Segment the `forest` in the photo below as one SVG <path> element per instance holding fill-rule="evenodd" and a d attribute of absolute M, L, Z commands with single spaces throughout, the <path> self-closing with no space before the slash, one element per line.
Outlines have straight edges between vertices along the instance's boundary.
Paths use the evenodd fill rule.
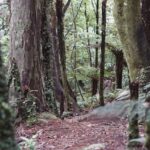
<path fill-rule="evenodd" d="M 0 0 L 0 150 L 150 150 L 150 47 L 150 0 Z"/>

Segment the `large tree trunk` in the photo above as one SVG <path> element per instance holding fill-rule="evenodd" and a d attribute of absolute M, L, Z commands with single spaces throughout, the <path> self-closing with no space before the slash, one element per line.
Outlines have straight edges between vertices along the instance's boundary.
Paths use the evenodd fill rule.
<path fill-rule="evenodd" d="M 45 100 L 44 90 L 43 85 L 42 68 L 41 63 L 41 47 L 40 43 L 41 37 L 41 28 L 42 2 L 44 1 L 40 0 L 36 1 L 37 0 L 14 0 L 16 1 L 11 1 L 11 12 L 10 33 L 10 46 L 11 50 L 10 55 L 10 62 L 12 65 L 15 60 L 19 73 L 20 79 L 16 79 L 20 81 L 21 85 L 21 89 L 24 94 L 24 97 L 31 93 L 34 95 L 37 110 L 39 111 L 43 111 L 47 109 L 47 104 Z M 11 78 L 15 79 L 16 78 L 14 76 Z"/>
<path fill-rule="evenodd" d="M 43 70 L 45 85 L 45 90 L 46 101 L 47 101 L 50 108 L 58 117 L 58 112 L 56 102 L 55 88 L 53 87 L 55 86 L 54 82 L 53 73 L 55 69 L 54 68 L 54 61 L 56 62 L 55 58 L 54 60 L 53 48 L 52 43 L 53 45 L 53 39 L 51 35 L 52 34 L 51 23 L 51 18 L 53 3 L 49 3 L 51 2 L 48 0 L 44 0 L 43 5 L 42 22 L 42 32 L 41 30 L 42 38 L 42 43 L 43 61 Z"/>
<path fill-rule="evenodd" d="M 148 105 L 147 105 L 148 107 L 146 109 L 146 114 L 145 112 L 146 118 L 145 116 L 146 120 L 145 124 L 146 128 L 146 143 L 145 145 L 147 149 L 150 149 L 150 94 L 149 90 L 150 91 L 149 87 L 150 81 L 150 66 L 149 66 L 145 68 L 144 67 L 143 74 L 144 79 L 143 82 L 144 80 L 143 84 L 148 86 L 145 86 L 144 90 L 146 91 L 146 100 L 145 100 Z M 150 46 L 150 1 L 148 0 L 142 0 L 142 18 L 144 29 L 146 36 L 146 38 L 148 42 L 148 46 Z M 148 57 L 150 56 L 150 49 L 148 52 L 147 50 Z M 147 57 L 148 61 L 149 61 L 149 57 L 148 59 Z"/>
<path fill-rule="evenodd" d="M 61 80 L 61 76 L 60 59 L 58 46 L 57 29 L 57 19 L 55 7 L 54 2 L 52 2 L 51 7 L 51 32 L 52 48 L 52 53 L 51 58 L 53 62 L 52 65 L 53 65 L 52 68 L 51 67 L 53 73 L 54 89 L 55 98 L 59 101 L 60 105 L 60 118 L 63 115 L 64 109 L 65 96 L 63 87 L 62 86 Z"/>
<path fill-rule="evenodd" d="M 8 91 L 6 81 L 4 74 L 4 70 L 2 62 L 1 45 L 0 46 L 0 149 L 3 150 L 16 150 L 18 149 L 15 142 L 13 126 L 12 114 L 12 110 L 11 109 L 8 105 L 8 96 L 7 98 Z"/>
<path fill-rule="evenodd" d="M 140 4 L 140 0 L 135 1 L 131 0 L 128 1 L 126 5 L 125 2 L 125 0 L 114 0 L 114 14 L 115 20 L 119 34 L 121 41 L 124 47 L 123 52 L 126 59 L 127 64 L 129 69 L 129 73 L 131 81 L 131 82 L 135 80 L 136 80 L 139 75 L 139 71 L 143 68 L 147 66 L 149 66 L 150 62 L 148 60 L 150 53 L 148 45 L 143 28 L 141 19 Z"/>
<path fill-rule="evenodd" d="M 140 88 L 143 88 L 150 80 L 149 75 L 150 77 L 150 67 L 149 69 L 150 61 L 149 62 L 150 55 L 150 51 L 148 43 L 145 34 L 142 23 L 141 14 L 141 9 L 140 11 L 141 5 L 140 6 L 141 1 L 139 0 L 126 0 L 128 1 L 122 0 L 114 0 L 115 7 L 114 8 L 114 15 L 116 23 L 120 37 L 122 43 L 124 47 L 123 51 L 126 59 L 127 65 L 128 65 L 131 84 L 136 83 L 140 81 Z M 137 106 L 137 100 L 131 99 L 131 106 L 129 114 L 129 129 L 132 129 L 133 131 L 137 131 L 138 126 L 137 122 L 134 126 L 131 125 L 138 121 L 137 113 L 137 109 L 133 109 L 138 107 Z M 131 137 L 131 133 L 129 139 L 130 139 L 134 137 L 134 133 Z M 147 20 L 149 19 L 144 19 Z"/>

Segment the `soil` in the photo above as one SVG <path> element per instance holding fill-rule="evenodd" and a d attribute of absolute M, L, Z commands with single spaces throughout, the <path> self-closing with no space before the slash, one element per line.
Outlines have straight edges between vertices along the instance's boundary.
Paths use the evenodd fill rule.
<path fill-rule="evenodd" d="M 47 121 L 39 123 L 36 124 L 31 126 L 27 126 L 26 124 L 21 124 L 17 129 L 17 136 L 16 134 L 18 141 L 19 144 L 19 139 L 21 136 L 25 137 L 30 138 L 34 135 L 36 135 L 36 150 L 82 150 L 83 148 L 93 144 L 101 144 L 105 146 L 104 150 L 124 150 L 126 149 L 127 139 L 127 121 L 125 120 L 109 118 L 111 119 L 102 119 L 94 118 L 95 117 L 78 122 L 77 120 L 69 121 L 69 119 L 61 120 L 60 119 Z"/>

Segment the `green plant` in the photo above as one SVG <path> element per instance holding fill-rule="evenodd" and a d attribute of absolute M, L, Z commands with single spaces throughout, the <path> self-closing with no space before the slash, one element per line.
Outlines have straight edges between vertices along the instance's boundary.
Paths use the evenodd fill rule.
<path fill-rule="evenodd" d="M 19 137 L 23 140 L 22 141 L 19 145 L 20 150 L 25 149 L 31 150 L 35 150 L 36 140 L 37 135 L 33 135 L 30 139 L 25 137 Z"/>
<path fill-rule="evenodd" d="M 26 98 L 24 98 L 24 97 L 18 100 L 18 106 L 19 110 L 18 111 L 23 120 L 26 120 L 29 125 L 31 125 L 35 123 L 36 121 L 37 123 L 37 118 L 36 114 L 37 116 L 36 107 L 36 102 L 35 102 L 37 98 L 38 97 L 33 96 L 35 95 L 32 93 L 36 91 L 29 91 L 29 92 Z"/>

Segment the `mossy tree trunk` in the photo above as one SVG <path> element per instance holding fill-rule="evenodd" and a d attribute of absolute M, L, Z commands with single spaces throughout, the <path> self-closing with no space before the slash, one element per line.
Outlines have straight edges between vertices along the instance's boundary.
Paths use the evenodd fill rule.
<path fill-rule="evenodd" d="M 11 109 L 8 104 L 8 91 L 6 81 L 6 79 L 4 75 L 4 70 L 2 61 L 1 46 L 0 44 L 0 150 L 16 150 L 18 149 L 16 145 L 15 140 L 13 126 L 13 118 L 12 113 L 13 113 Z"/>
<path fill-rule="evenodd" d="M 41 0 L 36 1 L 34 0 L 14 0 L 16 1 L 11 1 L 11 11 L 10 32 L 10 64 L 13 64 L 13 61 L 15 61 L 18 71 L 19 77 L 16 77 L 12 75 L 12 81 L 11 79 L 12 83 L 14 79 L 21 83 L 20 87 L 20 89 L 24 95 L 24 98 L 28 97 L 28 95 L 32 94 L 35 100 L 36 106 L 36 110 L 40 111 L 44 111 L 47 110 L 47 103 L 45 99 L 44 88 L 43 84 L 44 80 L 42 75 L 41 46 L 41 27 L 42 7 L 43 1 Z M 13 85 L 13 83 L 10 84 Z"/>
<path fill-rule="evenodd" d="M 138 81 L 136 82 L 131 82 L 129 86 L 130 86 L 130 100 L 131 98 L 130 106 L 130 110 L 129 114 L 130 112 L 129 119 L 129 129 L 128 127 L 129 135 L 129 140 L 135 139 L 139 137 L 138 121 L 138 105 L 139 89 L 139 83 Z M 128 147 L 131 147 L 136 146 L 136 143 L 129 143 Z"/>
<path fill-rule="evenodd" d="M 58 112 L 56 102 L 55 90 L 54 86 L 55 86 L 53 78 L 53 73 L 54 69 L 53 64 L 55 60 L 54 58 L 52 42 L 52 35 L 51 37 L 52 32 L 50 24 L 51 24 L 51 8 L 53 4 L 53 2 L 48 0 L 44 0 L 43 3 L 42 20 L 42 28 L 41 32 L 42 44 L 43 62 L 43 70 L 44 76 L 45 88 L 44 92 L 45 90 L 46 101 L 47 101 L 50 108 L 58 117 Z"/>
<path fill-rule="evenodd" d="M 140 82 L 140 89 L 147 85 L 147 84 L 150 80 L 150 78 L 147 77 L 150 76 L 150 71 L 147 71 L 147 67 L 148 69 L 150 65 L 149 57 L 150 59 L 150 50 L 149 46 L 148 41 L 145 34 L 142 22 L 141 11 L 141 1 L 139 0 L 114 0 L 114 15 L 116 23 L 120 37 L 122 43 L 124 47 L 123 52 L 125 56 L 127 64 L 129 69 L 129 73 L 131 84 L 133 83 Z M 138 119 L 136 116 L 137 116 L 137 109 L 132 109 L 133 107 L 137 107 L 137 102 L 131 98 L 131 104 L 135 104 L 131 106 L 129 118 L 129 129 L 138 132 L 137 127 L 138 129 L 138 124 L 136 123 Z M 129 139 L 135 138 L 134 137 L 134 132 L 133 135 L 129 134 Z M 134 125 L 134 126 L 131 125 L 135 124 Z"/>
<path fill-rule="evenodd" d="M 146 131 L 146 143 L 145 145 L 147 149 L 150 149 L 150 87 L 149 89 L 150 85 L 150 66 L 149 66 L 145 68 L 144 68 L 142 72 L 143 78 L 143 85 L 145 85 L 144 90 L 146 93 L 146 98 L 145 102 L 147 103 L 146 114 L 145 113 L 146 117 L 146 120 L 145 125 L 146 129 L 145 133 Z M 150 47 L 150 1 L 148 0 L 142 0 L 142 20 L 144 28 L 145 34 L 146 34 L 146 38 L 148 42 L 148 46 Z M 149 51 L 147 51 L 149 57 L 150 55 L 150 49 Z M 149 59 L 148 60 L 149 62 Z"/>

